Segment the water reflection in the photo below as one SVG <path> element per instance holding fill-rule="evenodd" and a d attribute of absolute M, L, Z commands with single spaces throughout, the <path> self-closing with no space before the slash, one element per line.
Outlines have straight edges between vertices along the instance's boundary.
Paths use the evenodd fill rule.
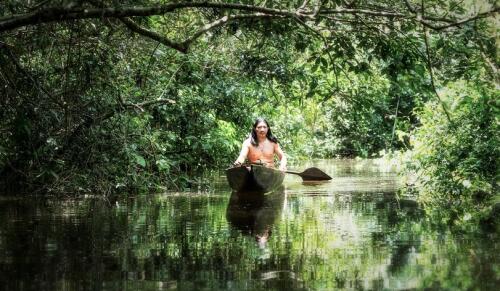
<path fill-rule="evenodd" d="M 226 215 L 227 219 L 231 226 L 239 230 L 244 234 L 254 236 L 256 241 L 261 248 L 265 247 L 269 238 L 272 233 L 272 227 L 281 213 L 286 196 L 284 187 L 282 187 L 270 193 L 262 193 L 232 192 L 228 205 Z"/>
<path fill-rule="evenodd" d="M 0 290 L 163 290 L 167 289 L 188 290 L 334 290 L 338 289 L 399 290 L 429 289 L 446 290 L 494 290 L 500 285 L 500 242 L 497 235 L 469 236 L 431 228 L 417 205 L 411 198 L 396 195 L 398 182 L 396 173 L 372 161 L 323 161 L 301 167 L 317 166 L 335 178 L 330 183 L 308 184 L 289 176 L 285 182 L 286 190 L 266 196 L 247 196 L 236 193 L 230 194 L 228 185 L 218 182 L 221 188 L 213 193 L 174 193 L 154 194 L 128 198 L 121 197 L 112 202 L 100 199 L 0 199 Z"/>
<path fill-rule="evenodd" d="M 316 187 L 331 183 L 331 181 L 302 181 L 302 185 L 307 187 L 308 186 L 313 187 L 317 188 Z"/>

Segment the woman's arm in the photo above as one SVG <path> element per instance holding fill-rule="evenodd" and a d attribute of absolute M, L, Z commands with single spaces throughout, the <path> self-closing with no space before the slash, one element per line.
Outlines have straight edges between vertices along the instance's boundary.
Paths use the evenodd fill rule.
<path fill-rule="evenodd" d="M 235 165 L 238 164 L 243 164 L 245 161 L 249 152 L 249 145 L 250 143 L 248 139 L 244 141 L 242 145 L 242 148 L 238 157 L 234 163 Z"/>
<path fill-rule="evenodd" d="M 287 169 L 287 159 L 285 154 L 280 147 L 279 144 L 276 144 L 275 147 L 275 152 L 277 155 L 280 161 L 280 165 L 279 169 L 282 171 L 286 171 Z"/>

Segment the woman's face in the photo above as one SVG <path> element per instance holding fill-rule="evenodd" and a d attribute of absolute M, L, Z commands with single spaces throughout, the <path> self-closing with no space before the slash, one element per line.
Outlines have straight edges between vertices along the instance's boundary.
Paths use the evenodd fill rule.
<path fill-rule="evenodd" d="M 256 127 L 255 129 L 257 134 L 257 136 L 262 137 L 266 137 L 268 130 L 268 128 L 265 122 L 259 122 Z"/>

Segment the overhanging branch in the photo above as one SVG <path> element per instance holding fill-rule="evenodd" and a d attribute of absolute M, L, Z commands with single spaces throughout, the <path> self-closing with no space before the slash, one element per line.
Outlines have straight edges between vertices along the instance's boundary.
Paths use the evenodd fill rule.
<path fill-rule="evenodd" d="M 175 49 L 183 53 L 186 53 L 193 42 L 207 32 L 217 27 L 222 26 L 229 22 L 237 20 L 253 19 L 264 18 L 268 18 L 283 17 L 281 16 L 272 15 L 260 13 L 254 13 L 256 14 L 251 14 L 233 15 L 225 16 L 213 22 L 209 23 L 205 25 L 191 36 L 185 40 L 181 42 L 175 42 L 163 36 L 156 32 L 141 27 L 129 18 L 119 18 L 127 27 L 133 31 L 142 35 L 148 37 L 161 43 L 167 46 Z"/>
<path fill-rule="evenodd" d="M 264 18 L 272 18 L 283 17 L 281 16 L 273 15 L 261 13 L 254 13 L 256 14 L 251 14 L 233 15 L 225 16 L 211 23 L 209 23 L 204 26 L 190 37 L 181 43 L 182 46 L 188 48 L 191 43 L 205 33 L 217 27 L 222 26 L 229 22 L 237 20 L 253 19 Z"/>
<path fill-rule="evenodd" d="M 135 23 L 134 21 L 128 18 L 120 18 L 120 21 L 124 23 L 129 29 L 139 34 L 143 35 L 167 46 L 175 49 L 181 52 L 186 53 L 188 48 L 181 43 L 179 43 L 175 42 L 166 37 L 163 36 L 158 33 L 144 28 Z"/>
<path fill-rule="evenodd" d="M 500 7 L 495 7 L 494 9 L 469 17 L 459 20 L 453 21 L 435 18 L 433 19 L 436 20 L 442 21 L 444 22 L 448 22 L 448 24 L 439 26 L 430 24 L 428 21 L 425 21 L 425 17 L 421 22 L 421 23 L 430 28 L 436 30 L 441 30 L 452 27 L 456 27 L 475 20 L 488 17 L 500 12 Z"/>
<path fill-rule="evenodd" d="M 6 31 L 29 25 L 58 21 L 80 19 L 103 18 L 117 18 L 139 16 L 146 16 L 163 15 L 179 9 L 192 8 L 204 8 L 229 9 L 252 12 L 258 12 L 267 14 L 287 16 L 294 16 L 295 12 L 290 11 L 243 4 L 204 2 L 180 2 L 150 7 L 141 7 L 137 6 L 129 7 L 119 7 L 89 8 L 80 7 L 76 8 L 56 7 L 49 7 L 26 13 L 13 15 L 0 18 L 0 31 Z"/>
<path fill-rule="evenodd" d="M 142 103 L 127 103 L 120 99 L 122 104 L 120 104 L 126 108 L 136 108 L 143 112 L 145 111 L 143 107 L 145 107 L 162 104 L 176 104 L 175 100 L 164 98 L 159 98 L 159 99 L 141 102 Z"/>
<path fill-rule="evenodd" d="M 407 18 L 410 16 L 408 15 L 403 13 L 387 11 L 381 11 L 362 9 L 353 9 L 341 8 L 337 8 L 335 9 L 323 9 L 319 11 L 320 16 L 321 15 L 343 14 L 357 14 L 373 16 L 388 17 L 392 17 Z"/>
<path fill-rule="evenodd" d="M 308 20 L 316 20 L 320 18 L 327 18 L 332 15 L 362 15 L 374 17 L 395 18 L 406 19 L 420 23 L 426 27 L 436 30 L 440 30 L 451 27 L 458 26 L 477 19 L 494 15 L 500 11 L 499 7 L 462 19 L 450 19 L 420 14 L 405 0 L 406 12 L 394 11 L 389 8 L 366 9 L 360 8 L 348 8 L 338 7 L 334 9 L 326 9 L 321 7 L 319 0 L 312 10 L 306 9 L 309 1 L 304 1 L 297 10 L 284 10 L 236 3 L 202 2 L 180 2 L 148 7 L 141 6 L 107 7 L 100 3 L 95 7 L 70 7 L 66 6 L 41 8 L 34 11 L 0 18 L 0 32 L 10 30 L 29 25 L 35 25 L 49 22 L 79 19 L 95 19 L 118 18 L 131 30 L 181 52 L 186 53 L 191 43 L 208 31 L 216 27 L 221 26 L 231 21 L 239 19 L 262 18 L 288 18 Z M 231 14 L 203 26 L 191 36 L 180 42 L 176 42 L 159 33 L 140 26 L 128 17 L 144 17 L 158 15 L 164 15 L 180 9 L 192 9 L 194 8 L 210 8 L 222 10 L 239 11 L 250 14 Z M 87 1 L 93 3 L 96 1 Z"/>

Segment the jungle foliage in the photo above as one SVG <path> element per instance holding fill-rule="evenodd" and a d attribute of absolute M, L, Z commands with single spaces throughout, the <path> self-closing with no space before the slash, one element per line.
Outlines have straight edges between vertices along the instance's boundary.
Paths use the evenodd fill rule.
<path fill-rule="evenodd" d="M 417 181 L 421 190 L 420 200 L 427 206 L 428 212 L 436 223 L 457 224 L 464 228 L 472 227 L 480 223 L 488 228 L 498 224 L 499 205 L 500 199 L 498 185 L 498 159 L 500 155 L 499 148 L 499 98 L 498 91 L 485 85 L 479 86 L 475 83 L 462 81 L 448 85 L 443 95 L 444 99 L 449 105 L 452 122 L 447 122 L 445 114 L 435 102 L 429 102 L 421 109 L 420 116 L 422 125 L 414 134 L 414 148 L 410 155 L 413 167 L 420 176 Z"/>
<path fill-rule="evenodd" d="M 4 192 L 68 193 L 134 191 L 164 187 L 171 189 L 200 187 L 199 172 L 226 166 L 233 160 L 255 117 L 266 116 L 288 154 L 293 157 L 373 157 L 385 152 L 415 148 L 414 170 L 426 177 L 423 199 L 435 208 L 457 203 L 457 212 L 462 202 L 471 204 L 475 191 L 463 191 L 464 181 L 470 181 L 472 189 L 480 189 L 482 201 L 490 201 L 497 188 L 496 179 L 498 148 L 494 133 L 498 122 L 498 82 L 496 33 L 498 8 L 494 1 L 394 1 L 229 1 L 225 2 L 121 1 L 6 0 L 0 4 L 0 181 Z M 454 84 L 460 84 L 469 95 L 463 99 Z M 451 220 L 467 217 L 469 212 L 458 212 Z M 443 92 L 455 92 L 446 101 Z"/>

